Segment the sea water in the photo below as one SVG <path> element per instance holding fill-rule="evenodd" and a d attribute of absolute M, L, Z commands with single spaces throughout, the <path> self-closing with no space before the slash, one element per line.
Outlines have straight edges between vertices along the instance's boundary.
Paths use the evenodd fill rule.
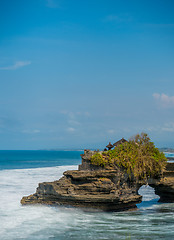
<path fill-rule="evenodd" d="M 21 206 L 20 201 L 23 196 L 34 193 L 39 182 L 59 180 L 65 170 L 76 170 L 81 161 L 80 156 L 81 152 L 77 151 L 0 151 L 0 240 L 66 240 L 70 239 L 77 240 L 99 239 L 104 240 L 108 239 L 112 240 L 119 239 L 148 239 L 152 240 L 163 239 L 170 240 L 174 239 L 174 204 L 162 204 L 157 202 L 159 198 L 154 192 L 153 188 L 143 186 L 140 190 L 140 194 L 143 195 L 143 202 L 137 205 L 138 209 L 136 211 L 118 212 L 109 213 L 103 212 L 99 212 L 95 213 L 75 208 L 42 206 Z"/>

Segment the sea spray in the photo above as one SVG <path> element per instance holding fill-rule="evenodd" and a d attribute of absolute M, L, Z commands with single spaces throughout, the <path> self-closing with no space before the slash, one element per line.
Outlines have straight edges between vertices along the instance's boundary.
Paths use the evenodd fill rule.
<path fill-rule="evenodd" d="M 17 240 L 21 239 L 30 240 L 63 240 L 67 239 L 76 240 L 100 239 L 104 240 L 119 239 L 126 239 L 126 236 L 135 240 L 143 239 L 148 240 L 154 240 L 158 239 L 171 240 L 174 235 L 174 204 L 161 204 L 157 202 L 157 197 L 154 193 L 154 190 L 144 186 L 140 190 L 144 201 L 138 206 L 138 210 L 133 212 L 109 213 L 99 212 L 101 213 L 84 212 L 79 209 L 63 207 L 35 206 L 21 206 L 20 201 L 22 196 L 30 194 L 34 192 L 39 182 L 52 181 L 59 179 L 62 175 L 64 171 L 69 170 L 77 169 L 77 165 L 65 166 L 25 169 L 5 170 L 0 170 L 0 190 L 1 194 L 0 201 L 0 239 L 5 240 Z"/>

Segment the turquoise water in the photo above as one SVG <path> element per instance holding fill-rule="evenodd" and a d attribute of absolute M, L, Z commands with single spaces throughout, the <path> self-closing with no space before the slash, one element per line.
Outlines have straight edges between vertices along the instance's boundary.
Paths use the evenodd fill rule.
<path fill-rule="evenodd" d="M 79 209 L 63 207 L 35 206 L 21 206 L 20 201 L 22 196 L 34 193 L 39 182 L 48 181 L 53 181 L 60 178 L 63 172 L 67 170 L 76 169 L 81 161 L 80 156 L 81 152 L 75 151 L 22 151 L 0 151 L 0 191 L 1 195 L 0 200 L 0 240 L 63 240 L 67 239 L 78 240 L 99 239 L 104 240 L 127 239 L 139 240 L 140 239 L 155 240 L 159 239 L 172 240 L 174 235 L 174 204 L 161 204 L 157 202 L 159 197 L 155 195 L 153 188 L 143 186 L 139 191 L 143 196 L 143 202 L 138 205 L 138 210 L 130 212 L 111 213 L 97 212 L 99 213 L 85 212 Z"/>
<path fill-rule="evenodd" d="M 81 159 L 80 154 L 84 153 L 82 152 L 84 151 L 57 151 L 37 150 L 7 150 L 0 150 L 0 170 L 7 169 L 23 169 L 28 168 L 49 167 L 57 166 L 72 165 L 78 165 L 81 163 Z M 166 157 L 174 157 L 174 153 L 165 153 Z"/>
<path fill-rule="evenodd" d="M 17 169 L 32 168 L 45 167 L 49 167 L 67 165 L 76 165 L 80 164 L 81 159 L 80 154 L 84 152 L 82 151 L 54 151 L 38 150 L 34 151 L 30 150 L 29 151 L 25 150 L 24 151 L 18 150 L 0 150 L 0 170 L 5 169 Z"/>

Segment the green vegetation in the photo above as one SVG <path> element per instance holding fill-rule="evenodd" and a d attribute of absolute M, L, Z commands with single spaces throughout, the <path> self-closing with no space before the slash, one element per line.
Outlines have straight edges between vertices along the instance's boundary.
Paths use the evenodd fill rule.
<path fill-rule="evenodd" d="M 127 172 L 130 178 L 132 174 L 138 179 L 146 179 L 146 180 L 150 177 L 158 177 L 162 173 L 164 169 L 166 164 L 166 160 L 165 155 L 156 148 L 153 142 L 150 141 L 150 139 L 146 133 L 138 134 L 127 142 L 119 145 L 112 150 L 106 151 L 101 154 L 97 153 L 92 156 L 90 160 L 92 164 L 104 167 L 111 167 L 109 168 L 119 167 Z"/>
<path fill-rule="evenodd" d="M 98 153 L 96 153 L 92 156 L 90 160 L 93 165 L 95 165 L 105 167 L 107 163 L 107 160 L 104 158 L 103 157 L 100 153 L 96 152 Z"/>

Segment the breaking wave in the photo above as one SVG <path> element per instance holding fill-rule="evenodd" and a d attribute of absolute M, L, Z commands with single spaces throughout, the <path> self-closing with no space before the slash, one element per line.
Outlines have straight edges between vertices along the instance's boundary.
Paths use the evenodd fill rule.
<path fill-rule="evenodd" d="M 41 168 L 6 170 L 0 170 L 0 226 L 0 239 L 5 240 L 55 240 L 75 239 L 73 240 L 94 239 L 148 239 L 152 240 L 161 239 L 171 240 L 174 234 L 174 204 L 161 204 L 157 203 L 157 196 L 155 195 L 153 190 L 148 187 L 141 187 L 140 192 L 143 196 L 144 202 L 139 205 L 139 209 L 137 211 L 117 213 L 110 213 L 98 212 L 100 213 L 85 212 L 79 209 L 63 207 L 35 206 L 21 206 L 20 199 L 24 196 L 34 193 L 39 182 L 52 181 L 59 179 L 64 171 L 77 169 L 76 165 L 71 166 L 64 166 Z"/>

